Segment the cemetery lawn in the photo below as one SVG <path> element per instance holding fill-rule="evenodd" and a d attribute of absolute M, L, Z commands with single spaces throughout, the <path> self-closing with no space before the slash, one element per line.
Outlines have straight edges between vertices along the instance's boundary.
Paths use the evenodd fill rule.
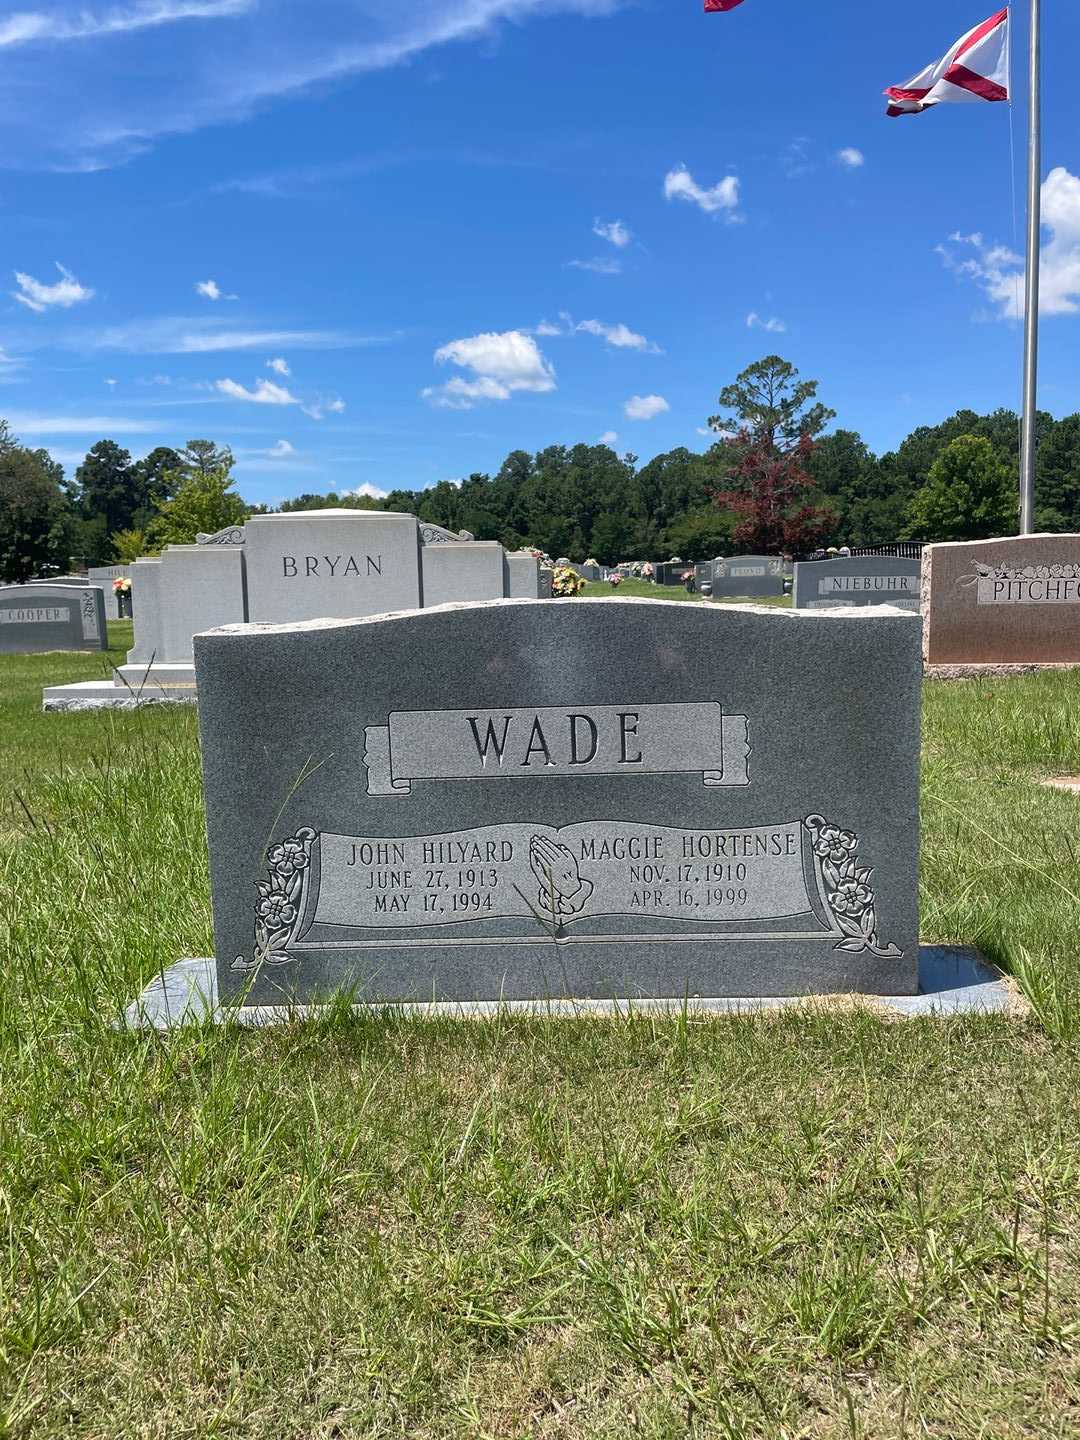
<path fill-rule="evenodd" d="M 62 736 L 41 720 L 41 692 L 44 686 L 111 678 L 113 667 L 123 664 L 133 643 L 133 621 L 108 621 L 109 650 L 102 652 L 55 652 L 37 655 L 0 655 L 0 796 L 7 802 L 13 788 L 22 789 L 29 784 L 27 773 L 60 768 L 77 757 L 74 752 L 100 749 L 101 717 L 87 713 L 68 717 L 77 724 L 65 724 Z M 5 822 L 0 810 L 0 828 Z"/>
<path fill-rule="evenodd" d="M 163 1035 L 116 1032 L 112 1021 L 152 974 L 182 954 L 209 954 L 212 943 L 194 711 L 183 709 L 49 717 L 37 712 L 42 681 L 95 674 L 92 660 L 0 658 L 3 810 L 0 862 L 0 1437 L 353 1440 L 381 1437 L 620 1440 L 632 1437 L 1069 1438 L 1080 1431 L 1080 798 L 1040 787 L 1043 775 L 1080 772 L 1080 673 L 926 688 L 923 934 L 979 944 L 1017 975 L 1033 1007 L 1027 1015 L 896 1022 L 844 1003 L 749 1019 L 411 1021 L 336 1013 L 322 1021 L 259 1033 L 211 1026 Z"/>

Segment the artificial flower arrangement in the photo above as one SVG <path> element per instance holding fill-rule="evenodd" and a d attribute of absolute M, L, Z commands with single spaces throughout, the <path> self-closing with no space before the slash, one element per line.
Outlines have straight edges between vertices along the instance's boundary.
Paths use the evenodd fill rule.
<path fill-rule="evenodd" d="M 114 593 L 119 594 L 128 594 L 131 590 L 131 582 L 130 578 L 121 576 L 114 579 L 112 586 Z"/>
<path fill-rule="evenodd" d="M 585 585 L 585 580 L 573 570 L 567 566 L 560 566 L 555 569 L 553 574 L 552 589 L 553 597 L 578 597 Z"/>
<path fill-rule="evenodd" d="M 608 577 L 608 583 L 614 588 L 618 588 L 621 584 L 623 582 L 624 576 L 614 570 Z"/>

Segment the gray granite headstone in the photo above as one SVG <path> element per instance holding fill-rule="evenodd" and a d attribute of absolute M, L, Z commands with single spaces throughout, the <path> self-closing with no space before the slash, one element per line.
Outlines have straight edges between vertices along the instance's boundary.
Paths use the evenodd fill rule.
<path fill-rule="evenodd" d="M 920 619 L 885 608 L 824 612 L 693 607 L 656 600 L 582 599 L 548 604 L 507 600 L 351 621 L 230 628 L 196 636 L 195 649 L 220 994 L 254 1006 L 313 1000 L 345 985 L 362 1001 L 796 995 L 829 992 L 916 992 Z"/>
<path fill-rule="evenodd" d="M 662 586 L 682 586 L 685 582 L 685 576 L 695 569 L 691 564 L 681 562 L 663 562 L 655 567 L 655 583 Z"/>
<path fill-rule="evenodd" d="M 781 596 L 786 592 L 781 557 L 758 556 L 748 555 L 715 560 L 714 564 L 713 585 L 713 596 L 725 598 L 744 597 L 759 598 Z"/>
<path fill-rule="evenodd" d="M 244 550 L 237 546 L 170 545 L 162 553 L 159 603 L 161 607 L 159 663 L 190 663 L 192 656 L 192 636 L 199 631 L 229 623 L 239 623 L 245 619 Z"/>
<path fill-rule="evenodd" d="M 512 598 L 540 598 L 540 562 L 530 551 L 509 552 L 506 557 L 507 579 L 506 595 Z"/>
<path fill-rule="evenodd" d="M 422 603 L 420 585 L 420 536 L 417 518 L 408 514 L 342 509 L 251 517 L 245 524 L 245 550 L 249 618 L 270 622 L 285 622 L 327 617 L 353 617 L 414 608 Z M 433 545 L 431 549 L 455 549 L 457 545 Z"/>
<path fill-rule="evenodd" d="M 88 571 L 89 584 L 101 586 L 106 596 L 106 607 L 109 618 L 121 618 L 123 608 L 119 593 L 113 590 L 114 581 L 121 578 L 131 579 L 132 565 L 116 564 L 111 566 L 90 567 Z"/>
<path fill-rule="evenodd" d="M 554 573 L 551 567 L 547 566 L 541 566 L 539 577 L 539 598 L 551 599 L 553 595 L 553 581 Z"/>
<path fill-rule="evenodd" d="M 38 582 L 0 587 L 0 653 L 38 653 L 55 651 L 103 650 L 108 647 L 104 595 L 100 588 L 88 585 L 78 586 Z"/>
<path fill-rule="evenodd" d="M 127 653 L 127 665 L 148 665 L 156 658 L 164 658 L 161 631 L 161 559 L 148 557 L 137 559 L 131 567 L 132 599 L 134 614 L 133 648 Z"/>
<path fill-rule="evenodd" d="M 236 546 L 208 546 L 197 544 L 168 546 L 157 559 L 136 560 L 131 572 L 135 609 L 134 645 L 122 670 L 141 665 L 190 665 L 192 661 L 192 636 L 200 630 L 243 621 L 246 617 L 244 562 L 244 549 Z"/>
<path fill-rule="evenodd" d="M 423 605 L 429 607 L 456 601 L 462 602 L 494 599 L 505 597 L 507 580 L 504 549 L 498 542 L 459 542 L 452 543 L 426 543 L 421 550 L 421 570 Z"/>
<path fill-rule="evenodd" d="M 899 608 L 918 611 L 920 606 L 921 560 L 901 558 L 867 556 L 830 560 L 801 562 L 795 565 L 793 604 L 796 609 L 814 609 L 887 604 Z"/>

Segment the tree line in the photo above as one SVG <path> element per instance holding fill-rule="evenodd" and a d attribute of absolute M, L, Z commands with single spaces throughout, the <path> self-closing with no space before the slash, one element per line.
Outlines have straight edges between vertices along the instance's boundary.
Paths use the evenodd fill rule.
<path fill-rule="evenodd" d="M 823 545 L 870 546 L 906 538 L 934 540 L 978 538 L 1017 530 L 1018 417 L 1004 408 L 984 416 L 965 409 L 937 425 L 918 427 L 893 451 L 876 456 L 855 430 L 827 428 L 836 415 L 817 399 L 817 384 L 774 355 L 743 371 L 720 395 L 721 412 L 708 420 L 715 440 L 700 452 L 680 447 L 645 461 L 604 444 L 553 445 L 535 453 L 512 451 L 495 474 L 477 473 L 424 490 L 395 489 L 381 501 L 339 493 L 303 494 L 282 504 L 284 512 L 329 507 L 396 510 L 515 549 L 532 546 L 553 556 L 594 557 L 604 563 L 677 555 L 687 562 L 753 550 L 799 554 Z M 0 579 L 8 582 L 67 570 L 72 565 L 126 561 L 231 525 L 267 508 L 247 506 L 235 490 L 232 452 L 207 440 L 191 440 L 182 451 L 160 446 L 138 460 L 109 438 L 94 444 L 70 481 L 45 450 L 23 447 L 0 419 Z M 1058 419 L 1040 412 L 1035 524 L 1042 531 L 1080 531 L 1080 413 Z"/>

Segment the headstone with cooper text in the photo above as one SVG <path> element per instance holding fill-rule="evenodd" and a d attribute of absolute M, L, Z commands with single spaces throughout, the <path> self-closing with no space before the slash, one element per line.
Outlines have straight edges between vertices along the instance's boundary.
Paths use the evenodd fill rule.
<path fill-rule="evenodd" d="M 0 653 L 40 653 L 54 651 L 104 650 L 108 647 L 104 595 L 99 587 L 38 583 L 0 587 Z"/>
<path fill-rule="evenodd" d="M 337 622 L 231 627 L 195 637 L 219 991 L 253 1006 L 313 1001 L 342 986 L 368 1001 L 757 996 L 861 991 L 901 995 L 916 992 L 920 626 L 916 616 L 879 608 L 843 614 L 701 607 L 651 600 L 593 599 L 546 605 L 510 600 Z"/>
<path fill-rule="evenodd" d="M 1043 534 L 928 546 L 924 552 L 922 578 L 926 662 L 933 666 L 1080 663 L 1080 534 Z"/>

